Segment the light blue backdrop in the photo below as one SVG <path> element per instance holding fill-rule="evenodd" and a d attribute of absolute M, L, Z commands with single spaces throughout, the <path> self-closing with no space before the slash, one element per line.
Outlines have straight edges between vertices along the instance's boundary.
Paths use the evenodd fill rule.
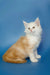
<path fill-rule="evenodd" d="M 25 35 L 24 33 L 24 29 L 23 20 L 27 21 L 28 22 L 34 21 L 37 17 L 39 17 L 42 28 L 43 28 L 42 41 L 38 49 L 38 52 L 42 55 L 42 59 L 38 62 L 40 63 L 31 63 L 29 60 L 29 62 L 25 64 L 20 64 L 22 65 L 18 64 L 11 64 L 3 62 L 1 58 L 0 59 L 0 74 L 3 75 L 50 75 L 50 0 L 0 0 L 0 57 L 2 57 L 2 55 L 6 52 L 8 48 L 18 40 L 20 36 Z"/>

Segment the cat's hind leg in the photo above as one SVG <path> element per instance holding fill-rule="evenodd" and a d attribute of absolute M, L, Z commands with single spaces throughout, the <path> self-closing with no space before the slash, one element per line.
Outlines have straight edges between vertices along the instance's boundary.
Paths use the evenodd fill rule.
<path fill-rule="evenodd" d="M 11 48 L 3 55 L 3 59 L 5 62 L 12 63 L 26 63 L 27 61 L 25 59 L 25 55 L 21 52 L 19 51 L 15 48 Z"/>
<path fill-rule="evenodd" d="M 35 50 L 34 54 L 35 52 L 35 55 L 36 58 L 41 58 L 41 57 L 37 52 L 37 50 Z"/>
<path fill-rule="evenodd" d="M 26 63 L 27 61 L 27 60 L 19 58 L 13 58 L 5 56 L 4 58 L 3 56 L 3 60 L 6 62 L 11 63 Z"/>

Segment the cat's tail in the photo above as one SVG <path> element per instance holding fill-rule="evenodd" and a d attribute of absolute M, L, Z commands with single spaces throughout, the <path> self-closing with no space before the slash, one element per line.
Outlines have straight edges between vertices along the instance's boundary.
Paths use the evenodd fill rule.
<path fill-rule="evenodd" d="M 28 62 L 24 59 L 19 59 L 21 58 L 15 59 L 17 58 L 11 58 L 7 56 L 3 56 L 3 60 L 6 62 L 11 63 L 24 63 Z"/>

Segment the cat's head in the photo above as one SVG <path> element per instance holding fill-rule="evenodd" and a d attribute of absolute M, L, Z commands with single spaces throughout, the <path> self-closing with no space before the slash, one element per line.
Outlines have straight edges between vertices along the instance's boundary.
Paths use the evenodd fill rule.
<path fill-rule="evenodd" d="M 38 18 L 33 22 L 28 23 L 24 21 L 23 21 L 25 28 L 26 35 L 27 34 L 32 34 L 37 35 L 42 33 L 42 28 L 41 27 L 39 18 Z"/>

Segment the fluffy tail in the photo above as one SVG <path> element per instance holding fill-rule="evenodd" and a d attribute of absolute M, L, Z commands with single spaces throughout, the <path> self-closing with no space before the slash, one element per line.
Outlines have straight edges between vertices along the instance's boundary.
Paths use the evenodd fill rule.
<path fill-rule="evenodd" d="M 3 60 L 6 62 L 11 63 L 24 63 L 28 62 L 24 59 L 19 59 L 21 58 L 15 59 L 17 58 L 12 58 L 5 56 L 3 56 Z"/>

